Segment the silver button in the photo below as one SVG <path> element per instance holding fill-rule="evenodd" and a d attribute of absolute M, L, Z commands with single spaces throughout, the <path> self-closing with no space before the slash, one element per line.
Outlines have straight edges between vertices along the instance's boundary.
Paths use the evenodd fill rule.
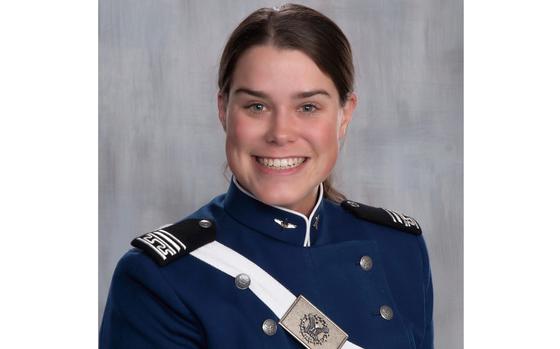
<path fill-rule="evenodd" d="M 212 226 L 212 223 L 208 220 L 207 220 L 204 219 L 199 221 L 199 226 L 203 228 L 208 228 Z"/>
<path fill-rule="evenodd" d="M 360 262 L 359 260 L 360 267 L 363 269 L 361 270 L 367 271 L 371 270 L 373 265 L 373 262 L 371 258 L 372 257 L 366 256 L 361 257 Z"/>
<path fill-rule="evenodd" d="M 277 331 L 277 322 L 271 319 L 267 319 L 263 322 L 262 327 L 263 332 L 269 336 L 270 336 L 274 335 Z"/>
<path fill-rule="evenodd" d="M 380 314 L 384 320 L 390 320 L 393 318 L 394 314 L 392 308 L 386 305 L 382 305 L 380 308 Z"/>
<path fill-rule="evenodd" d="M 347 200 L 347 204 L 351 206 L 357 208 L 361 206 L 357 203 L 353 201 Z"/>
<path fill-rule="evenodd" d="M 235 279 L 235 284 L 237 288 L 242 289 L 246 289 L 249 287 L 251 282 L 250 277 L 246 274 L 242 273 L 242 274 L 237 275 Z"/>

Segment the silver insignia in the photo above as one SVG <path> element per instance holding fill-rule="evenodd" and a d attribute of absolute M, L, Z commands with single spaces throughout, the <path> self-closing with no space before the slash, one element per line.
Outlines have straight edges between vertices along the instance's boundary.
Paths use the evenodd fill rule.
<path fill-rule="evenodd" d="M 313 313 L 309 313 L 304 315 L 300 322 L 300 333 L 307 342 L 311 344 L 320 345 L 324 343 L 328 339 L 329 333 L 329 329 L 326 322 L 322 317 L 318 315 Z"/>
<path fill-rule="evenodd" d="M 163 260 L 166 260 L 168 255 L 173 256 L 179 252 L 172 246 L 170 242 L 165 240 L 160 234 L 160 236 L 156 235 L 156 232 L 152 232 L 146 234 L 141 237 L 135 239 L 145 244 L 150 247 L 156 252 L 160 255 Z"/>
<path fill-rule="evenodd" d="M 283 228 L 286 229 L 292 229 L 297 228 L 297 225 L 293 224 L 283 220 L 276 218 L 273 220 Z"/>
<path fill-rule="evenodd" d="M 319 215 L 317 215 L 316 217 L 315 215 L 313 226 L 317 231 L 318 229 L 319 219 Z"/>
<path fill-rule="evenodd" d="M 321 348 L 324 349 L 338 349 L 342 347 L 349 336 L 331 320 L 304 297 L 299 295 L 289 309 L 284 315 L 280 321 L 280 325 L 284 328 L 306 348 L 311 349 Z"/>
<path fill-rule="evenodd" d="M 351 206 L 357 208 L 361 206 L 357 203 L 353 201 L 349 200 L 347 200 L 347 204 Z"/>
<path fill-rule="evenodd" d="M 405 227 L 409 227 L 413 226 L 417 228 L 417 229 L 421 229 L 420 228 L 416 220 L 413 218 L 397 212 L 391 210 L 385 209 L 384 209 L 391 217 L 392 219 L 395 223 L 399 223 L 405 225 Z"/>

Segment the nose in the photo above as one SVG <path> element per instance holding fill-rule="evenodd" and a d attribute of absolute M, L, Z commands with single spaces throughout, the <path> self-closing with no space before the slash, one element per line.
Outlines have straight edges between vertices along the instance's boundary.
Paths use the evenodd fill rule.
<path fill-rule="evenodd" d="M 271 144 L 282 145 L 287 144 L 293 142 L 297 139 L 297 128 L 296 121 L 290 113 L 286 111 L 279 110 L 271 114 L 266 135 L 266 141 Z"/>

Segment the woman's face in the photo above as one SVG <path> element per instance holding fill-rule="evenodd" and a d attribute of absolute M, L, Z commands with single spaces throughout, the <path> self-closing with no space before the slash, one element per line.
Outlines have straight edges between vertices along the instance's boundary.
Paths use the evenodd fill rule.
<path fill-rule="evenodd" d="M 307 55 L 297 50 L 279 49 L 269 45 L 260 45 L 247 50 L 239 59 L 233 75 L 229 96 L 218 96 L 219 117 L 226 132 L 226 153 L 229 166 L 240 184 L 260 200 L 268 204 L 280 206 L 308 215 L 315 203 L 318 186 L 331 172 L 336 162 L 340 141 L 344 135 L 356 103 L 356 97 L 353 93 L 344 106 L 340 108 L 339 95 L 331 78 L 323 73 Z"/>

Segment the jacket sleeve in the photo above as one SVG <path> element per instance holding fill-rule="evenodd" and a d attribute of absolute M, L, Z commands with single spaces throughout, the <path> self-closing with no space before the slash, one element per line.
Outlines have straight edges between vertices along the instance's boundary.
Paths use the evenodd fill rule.
<path fill-rule="evenodd" d="M 433 349 L 434 347 L 433 311 L 433 289 L 431 271 L 427 249 L 424 239 L 419 235 L 420 247 L 422 252 L 423 264 L 423 278 L 424 282 L 423 286 L 424 292 L 424 333 L 419 349 Z"/>
<path fill-rule="evenodd" d="M 113 276 L 100 331 L 100 337 L 99 348 L 104 349 L 135 348 L 187 349 L 206 348 L 204 332 L 197 318 L 182 302 L 166 280 L 159 267 L 143 253 L 137 250 L 131 250 L 119 261 Z"/>

